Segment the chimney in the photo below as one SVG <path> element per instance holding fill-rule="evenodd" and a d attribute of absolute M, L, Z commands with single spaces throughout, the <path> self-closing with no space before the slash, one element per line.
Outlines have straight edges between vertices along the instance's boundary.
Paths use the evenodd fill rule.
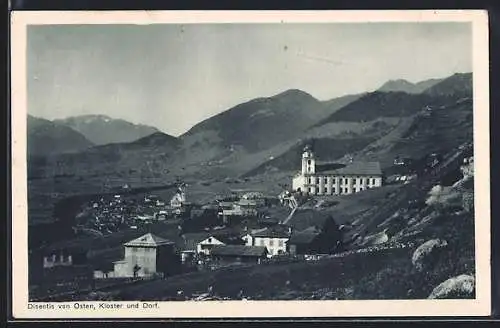
<path fill-rule="evenodd" d="M 291 235 L 293 230 L 291 226 L 288 226 L 288 234 Z"/>

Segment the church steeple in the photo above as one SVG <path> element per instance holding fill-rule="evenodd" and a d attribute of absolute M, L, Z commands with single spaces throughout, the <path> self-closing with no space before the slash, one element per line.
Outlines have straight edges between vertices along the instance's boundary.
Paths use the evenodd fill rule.
<path fill-rule="evenodd" d="M 306 145 L 304 148 L 302 156 L 302 174 L 314 174 L 315 172 L 315 158 L 314 153 L 310 145 Z"/>

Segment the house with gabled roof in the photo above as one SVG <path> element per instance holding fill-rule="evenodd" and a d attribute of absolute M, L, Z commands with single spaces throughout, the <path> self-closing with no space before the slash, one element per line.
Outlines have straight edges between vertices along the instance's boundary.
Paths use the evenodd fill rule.
<path fill-rule="evenodd" d="M 260 264 L 262 260 L 266 259 L 268 254 L 267 248 L 263 246 L 230 245 L 215 245 L 212 249 L 210 253 L 210 258 L 216 263 L 221 264 L 244 263 L 251 263 Z"/>
<path fill-rule="evenodd" d="M 180 260 L 175 251 L 175 243 L 169 240 L 157 236 L 151 233 L 148 233 L 140 237 L 124 243 L 124 259 L 114 262 L 114 268 L 113 272 L 104 273 L 102 272 L 95 272 L 95 278 L 118 277 L 148 277 L 156 275 L 164 276 L 173 274 L 179 270 Z"/>
<path fill-rule="evenodd" d="M 247 233 L 242 237 L 245 242 L 245 245 L 250 246 L 261 246 L 266 247 L 270 256 L 278 255 L 283 254 L 287 251 L 287 243 L 290 237 L 291 230 L 288 228 L 279 228 L 276 227 L 272 228 L 268 228 L 260 229 L 256 231 Z"/>
<path fill-rule="evenodd" d="M 243 245 L 244 241 L 240 237 L 239 235 L 231 231 L 213 231 L 211 232 L 187 233 L 183 235 L 184 244 L 182 248 L 182 252 L 187 256 L 190 254 L 195 255 L 209 255 L 212 248 L 217 245 Z"/>

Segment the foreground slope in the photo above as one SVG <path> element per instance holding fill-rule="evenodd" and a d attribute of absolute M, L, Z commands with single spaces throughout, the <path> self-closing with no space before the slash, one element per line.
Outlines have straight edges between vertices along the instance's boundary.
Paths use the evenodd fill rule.
<path fill-rule="evenodd" d="M 443 184 L 443 179 L 451 172 L 459 168 L 463 158 L 469 157 L 470 149 L 463 152 L 459 150 L 446 154 L 444 162 L 434 171 L 409 184 L 342 196 L 340 202 L 349 201 L 354 197 L 359 197 L 355 202 L 361 207 L 365 201 L 371 202 L 370 210 L 356 215 L 351 215 L 343 222 L 345 238 L 344 251 L 313 261 L 305 261 L 301 259 L 291 259 L 257 265 L 241 266 L 184 274 L 166 279 L 107 289 L 100 292 L 78 293 L 76 297 L 91 300 L 135 300 L 159 301 L 192 299 L 212 288 L 215 299 L 294 300 L 320 299 L 325 300 L 424 299 L 437 294 L 436 287 L 452 278 L 465 276 L 475 278 L 474 220 L 472 203 L 467 201 L 465 195 L 473 196 L 473 176 L 465 176 L 453 182 L 451 186 L 440 189 L 440 196 L 436 198 L 436 186 Z M 439 298 L 474 298 L 473 284 L 472 290 L 455 287 L 441 288 Z M 343 207 L 339 205 L 316 209 L 333 213 L 336 221 L 342 220 Z M 429 253 L 422 253 L 422 249 L 433 241 L 441 242 L 442 247 Z M 370 197 L 363 196 L 371 192 Z"/>

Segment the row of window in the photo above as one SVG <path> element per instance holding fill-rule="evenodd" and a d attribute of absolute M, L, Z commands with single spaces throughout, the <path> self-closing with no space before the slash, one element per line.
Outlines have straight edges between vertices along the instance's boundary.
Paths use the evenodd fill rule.
<path fill-rule="evenodd" d="M 155 248 L 141 247 L 141 252 L 145 252 L 146 253 L 151 252 L 155 252 L 156 250 Z M 137 253 L 139 248 L 135 247 L 130 247 L 131 252 L 133 253 Z"/>
<path fill-rule="evenodd" d="M 343 187 L 339 188 L 339 194 L 345 194 L 349 193 L 349 189 L 347 187 L 341 188 Z M 320 189 L 320 188 L 309 187 L 308 189 L 309 193 L 314 193 L 312 192 L 319 193 Z M 359 192 L 364 190 L 363 187 L 355 188 L 357 187 L 354 187 L 352 192 L 354 193 Z M 332 187 L 332 191 L 331 192 L 332 194 L 336 194 L 337 192 L 336 187 Z M 329 193 L 328 189 L 329 188 L 325 187 L 323 193 Z M 368 185 L 366 189 L 370 189 L 372 187 Z"/>
<path fill-rule="evenodd" d="M 278 240 L 278 246 L 280 247 L 284 247 L 284 240 L 280 240 L 282 239 Z M 260 240 L 260 246 L 265 246 L 265 239 L 263 238 L 259 238 Z M 269 239 L 269 246 L 274 246 L 274 239 Z"/>
<path fill-rule="evenodd" d="M 375 185 L 376 183 L 376 178 L 352 178 L 353 180 L 353 184 L 359 184 L 359 185 L 363 184 L 363 179 L 364 179 L 364 184 L 369 185 Z M 351 178 L 340 178 L 340 183 L 344 183 L 342 184 L 346 185 L 350 182 L 348 180 Z M 308 180 L 308 184 L 312 184 L 314 180 L 312 179 L 314 178 L 309 177 Z M 329 178 L 325 177 L 323 178 L 324 184 L 328 184 L 328 179 Z M 316 180 L 316 184 L 320 184 L 321 178 L 317 177 Z M 337 184 L 337 178 L 333 178 L 333 184 Z"/>
<path fill-rule="evenodd" d="M 71 255 L 67 256 L 61 256 L 53 255 L 49 257 L 46 257 L 46 261 L 49 262 L 61 262 L 70 261 L 72 259 Z"/>

